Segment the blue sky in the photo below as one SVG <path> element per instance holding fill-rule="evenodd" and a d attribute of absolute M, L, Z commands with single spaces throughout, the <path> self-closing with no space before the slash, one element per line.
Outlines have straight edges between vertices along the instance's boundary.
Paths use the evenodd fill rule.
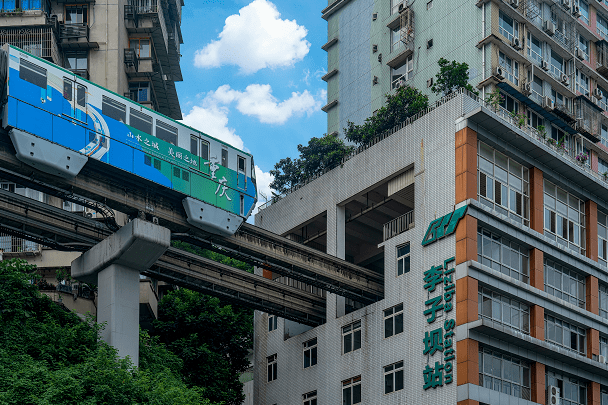
<path fill-rule="evenodd" d="M 186 0 L 182 12 L 182 31 L 184 42 L 181 48 L 183 81 L 176 84 L 185 123 L 252 153 L 258 168 L 258 183 L 263 192 L 269 194 L 267 186 L 271 179 L 268 173 L 281 158 L 298 156 L 297 145 L 326 132 L 326 114 L 319 109 L 326 103 L 326 83 L 319 78 L 326 73 L 327 55 L 320 47 L 327 41 L 327 22 L 321 18 L 321 10 L 327 6 L 327 0 Z"/>

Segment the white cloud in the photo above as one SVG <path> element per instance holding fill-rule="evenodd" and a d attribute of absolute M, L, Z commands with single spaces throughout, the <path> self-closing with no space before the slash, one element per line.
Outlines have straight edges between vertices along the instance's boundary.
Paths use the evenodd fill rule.
<path fill-rule="evenodd" d="M 236 108 L 243 114 L 256 117 L 261 123 L 276 124 L 284 124 L 290 117 L 305 114 L 309 115 L 319 110 L 326 98 L 326 91 L 322 89 L 316 97 L 311 94 L 308 90 L 301 92 L 292 92 L 291 97 L 283 101 L 280 101 L 272 95 L 272 89 L 270 85 L 253 84 L 248 86 L 243 92 L 231 89 L 229 85 L 220 86 L 215 92 L 208 93 L 207 98 L 219 104 L 228 105 L 236 101 Z"/>
<path fill-rule="evenodd" d="M 216 104 L 204 101 L 202 106 L 194 106 L 183 118 L 184 124 L 188 125 L 205 133 L 213 137 L 228 143 L 241 150 L 245 150 L 243 140 L 238 136 L 233 128 L 228 127 L 228 109 L 225 107 L 221 107 Z"/>
<path fill-rule="evenodd" d="M 194 66 L 204 68 L 219 67 L 223 65 L 236 65 L 240 67 L 242 73 L 250 74 L 267 67 L 271 68 L 291 66 L 305 57 L 308 53 L 311 44 L 305 38 L 307 34 L 306 28 L 293 21 L 280 19 L 280 14 L 275 5 L 267 0 L 255 0 L 248 5 L 239 10 L 239 14 L 231 15 L 225 20 L 225 24 L 218 40 L 214 40 L 195 52 Z"/>

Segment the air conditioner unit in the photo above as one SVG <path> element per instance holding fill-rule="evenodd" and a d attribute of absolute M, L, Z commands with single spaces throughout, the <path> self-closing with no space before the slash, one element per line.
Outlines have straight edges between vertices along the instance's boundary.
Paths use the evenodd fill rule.
<path fill-rule="evenodd" d="M 560 390 L 558 387 L 554 386 L 549 386 L 548 389 L 548 394 L 547 403 L 550 405 L 559 405 L 561 404 L 560 395 Z"/>
<path fill-rule="evenodd" d="M 494 76 L 500 80 L 504 79 L 504 72 L 502 67 L 498 66 L 495 69 L 495 71 Z"/>
<path fill-rule="evenodd" d="M 519 39 L 520 38 L 514 37 L 511 43 L 512 47 L 518 50 L 521 50 L 522 48 L 521 43 Z"/>
<path fill-rule="evenodd" d="M 427 80 L 427 87 L 430 87 L 428 88 L 432 87 L 433 83 L 433 78 L 431 78 Z"/>
<path fill-rule="evenodd" d="M 519 0 L 510 0 L 510 5 L 515 8 L 519 7 Z"/>
<path fill-rule="evenodd" d="M 398 8 L 398 12 L 401 13 L 405 10 L 405 6 L 402 2 L 402 4 L 400 4 Z"/>
<path fill-rule="evenodd" d="M 549 65 L 547 61 L 546 60 L 542 60 L 541 63 L 541 68 L 546 71 L 550 70 L 549 69 Z"/>
<path fill-rule="evenodd" d="M 601 355 L 599 355 L 599 362 L 604 364 L 606 363 L 606 359 L 605 356 Z"/>
<path fill-rule="evenodd" d="M 555 34 L 555 25 L 552 21 L 548 20 L 544 22 L 544 31 L 551 36 Z"/>
<path fill-rule="evenodd" d="M 599 104 L 599 100 L 595 97 L 594 96 L 590 96 L 590 98 L 591 102 L 597 105 Z"/>
<path fill-rule="evenodd" d="M 578 5 L 574 4 L 573 3 L 572 10 L 572 14 L 577 18 L 581 16 L 580 9 Z"/>
<path fill-rule="evenodd" d="M 524 94 L 526 95 L 530 95 L 531 93 L 531 83 L 523 83 L 522 89 Z"/>
<path fill-rule="evenodd" d="M 599 88 L 595 88 L 593 91 L 593 95 L 596 97 L 601 99 L 603 97 L 603 93 L 602 92 Z"/>
<path fill-rule="evenodd" d="M 551 98 L 547 96 L 546 95 L 543 99 L 543 108 L 544 108 L 549 111 L 552 111 L 554 108 L 554 100 Z"/>
<path fill-rule="evenodd" d="M 562 0 L 562 6 L 565 10 L 569 10 L 571 5 L 570 4 L 570 0 Z"/>
<path fill-rule="evenodd" d="M 570 80 L 567 74 L 562 74 L 561 79 L 561 83 L 567 86 L 571 85 L 570 84 Z"/>
<path fill-rule="evenodd" d="M 582 60 L 586 58 L 585 57 L 583 50 L 578 47 L 576 47 L 575 52 L 576 57 Z"/>

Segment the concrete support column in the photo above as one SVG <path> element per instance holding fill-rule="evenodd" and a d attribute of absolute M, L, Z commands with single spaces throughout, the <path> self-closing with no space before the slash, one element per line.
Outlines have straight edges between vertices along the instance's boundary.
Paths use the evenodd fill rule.
<path fill-rule="evenodd" d="M 586 256 L 594 261 L 598 261 L 598 235 L 597 204 L 593 201 L 589 200 L 585 202 L 585 228 Z"/>
<path fill-rule="evenodd" d="M 461 325 L 478 320 L 478 280 L 471 277 L 464 277 L 456 281 L 456 325 Z"/>
<path fill-rule="evenodd" d="M 540 290 L 544 290 L 544 267 L 543 252 L 539 249 L 533 247 L 530 251 L 529 261 L 530 269 L 530 285 Z"/>
<path fill-rule="evenodd" d="M 601 405 L 601 395 L 600 384 L 596 382 L 589 382 L 587 385 L 587 405 Z"/>
<path fill-rule="evenodd" d="M 530 227 L 534 230 L 540 233 L 543 233 L 544 217 L 544 195 L 543 172 L 537 168 L 535 166 L 529 170 L 530 180 L 529 178 L 530 190 Z"/>
<path fill-rule="evenodd" d="M 477 199 L 477 132 L 467 127 L 455 133 L 455 182 L 456 198 L 455 203 L 457 204 L 468 199 Z"/>
<path fill-rule="evenodd" d="M 591 359 L 598 359 L 599 353 L 600 355 L 600 350 L 599 331 L 594 329 L 589 328 L 591 329 L 587 329 L 587 337 L 586 341 L 587 345 L 587 357 Z"/>
<path fill-rule="evenodd" d="M 540 340 L 544 340 L 544 308 L 538 305 L 534 305 L 530 307 L 530 336 L 531 336 Z"/>
<path fill-rule="evenodd" d="M 531 398 L 532 402 L 538 403 L 543 405 L 546 403 L 545 398 L 546 398 L 545 385 L 546 377 L 545 379 L 546 368 L 544 364 L 537 362 L 531 364 Z"/>
<path fill-rule="evenodd" d="M 455 255 L 456 264 L 460 264 L 470 260 L 477 261 L 478 255 L 477 248 L 477 219 L 469 215 L 466 215 L 458 224 L 456 230 L 456 257 Z"/>
<path fill-rule="evenodd" d="M 345 259 L 345 207 L 341 206 L 336 206 L 327 210 L 327 253 L 341 259 Z M 345 315 L 345 298 L 332 293 L 327 293 L 327 319 L 333 319 L 333 317 L 339 317 Z"/>
<path fill-rule="evenodd" d="M 594 314 L 599 315 L 599 285 L 598 278 L 593 276 L 586 276 L 586 309 Z"/>
<path fill-rule="evenodd" d="M 479 345 L 477 341 L 470 339 L 465 339 L 457 342 L 456 352 L 457 360 L 457 384 L 458 386 L 466 384 L 470 384 L 479 385 Z"/>
<path fill-rule="evenodd" d="M 98 285 L 98 323 L 105 323 L 105 327 L 102 331 L 101 338 L 109 344 L 115 347 L 121 357 L 130 357 L 134 365 L 138 366 L 139 342 L 139 273 L 149 268 L 165 251 L 170 245 L 171 235 L 170 230 L 136 218 L 118 231 L 83 254 L 71 263 L 71 276 L 78 280 Z"/>

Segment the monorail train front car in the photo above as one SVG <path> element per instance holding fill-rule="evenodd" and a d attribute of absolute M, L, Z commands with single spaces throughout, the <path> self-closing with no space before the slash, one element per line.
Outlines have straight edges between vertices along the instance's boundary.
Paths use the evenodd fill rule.
<path fill-rule="evenodd" d="M 6 83 L 0 94 L 3 103 L 1 116 L 3 127 L 7 129 L 17 152 L 18 159 L 42 171 L 67 178 L 76 176 L 89 159 L 93 158 L 184 194 L 183 205 L 191 225 L 216 234 L 232 235 L 251 213 L 257 201 L 254 160 L 251 155 L 86 80 L 64 69 L 5 43 L 0 50 L 0 83 Z"/>

